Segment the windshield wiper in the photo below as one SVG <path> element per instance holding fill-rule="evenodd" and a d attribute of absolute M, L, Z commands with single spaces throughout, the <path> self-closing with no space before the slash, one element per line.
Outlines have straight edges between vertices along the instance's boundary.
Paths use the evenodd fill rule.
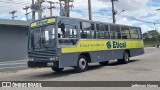
<path fill-rule="evenodd" d="M 34 50 L 36 45 L 41 41 L 41 38 L 40 38 L 37 43 L 33 46 L 33 50 Z M 43 47 L 47 50 L 49 49 L 42 43 L 39 44 L 43 45 Z"/>
<path fill-rule="evenodd" d="M 36 45 L 41 41 L 41 37 L 33 47 L 33 51 L 34 50 Z"/>

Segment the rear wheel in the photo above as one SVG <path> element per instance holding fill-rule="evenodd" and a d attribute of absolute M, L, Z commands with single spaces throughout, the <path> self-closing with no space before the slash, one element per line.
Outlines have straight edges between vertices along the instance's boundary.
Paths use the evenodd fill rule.
<path fill-rule="evenodd" d="M 109 61 L 104 61 L 106 62 L 99 62 L 100 65 L 104 66 L 108 65 Z"/>
<path fill-rule="evenodd" d="M 80 55 L 77 62 L 77 66 L 74 67 L 75 71 L 79 73 L 82 72 L 86 71 L 88 67 L 88 62 L 85 56 L 84 55 Z"/>
<path fill-rule="evenodd" d="M 56 72 L 62 72 L 62 71 L 64 68 L 52 67 L 51 69 Z"/>
<path fill-rule="evenodd" d="M 118 59 L 118 63 L 123 64 L 127 64 L 129 61 L 129 54 L 126 50 L 123 55 L 123 59 Z"/>

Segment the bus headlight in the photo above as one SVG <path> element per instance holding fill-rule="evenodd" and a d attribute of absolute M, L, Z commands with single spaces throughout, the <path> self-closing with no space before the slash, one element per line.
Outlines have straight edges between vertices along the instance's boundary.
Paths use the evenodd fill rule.
<path fill-rule="evenodd" d="M 33 61 L 34 59 L 33 58 L 29 58 L 29 61 Z"/>
<path fill-rule="evenodd" d="M 50 58 L 50 61 L 54 61 L 56 59 L 54 58 Z"/>

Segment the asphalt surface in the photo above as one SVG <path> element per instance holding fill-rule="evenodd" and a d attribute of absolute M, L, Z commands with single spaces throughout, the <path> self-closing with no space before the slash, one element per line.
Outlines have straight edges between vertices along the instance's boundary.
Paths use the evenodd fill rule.
<path fill-rule="evenodd" d="M 30 69 L 27 67 L 27 63 L 28 59 L 23 59 L 25 60 L 20 60 L 10 61 L 6 61 L 0 62 L 0 72 L 7 71 L 20 70 Z"/>
<path fill-rule="evenodd" d="M 24 70 L 29 69 L 31 69 L 27 67 L 27 63 L 28 59 L 23 59 L 25 60 L 20 60 L 8 61 L 4 61 L 0 62 L 0 72 L 13 71 Z M 145 48 L 145 53 L 149 53 L 156 49 L 157 48 Z"/>
<path fill-rule="evenodd" d="M 22 61 L 21 65 L 25 67 L 23 67 L 8 69 L 6 69 L 6 68 L 0 71 L 0 81 L 160 81 L 160 48 L 150 47 L 152 48 L 145 48 L 145 54 L 140 56 L 135 56 L 137 57 L 130 58 L 130 62 L 127 64 L 118 64 L 117 61 L 111 61 L 108 66 L 102 66 L 97 63 L 91 64 L 90 63 L 89 68 L 86 72 L 80 73 L 76 73 L 73 68 L 65 68 L 63 72 L 59 73 L 54 72 L 49 68 L 41 68 L 33 69 L 27 68 L 25 62 L 28 60 Z M 114 90 L 128 90 L 124 88 L 125 89 L 120 88 L 122 89 L 111 89 Z M 90 89 L 94 90 L 98 90 L 95 88 L 90 88 Z M 0 63 L 1 69 L 3 64 L 4 63 Z M 70 88 L 67 90 L 71 90 L 74 88 Z M 82 88 L 78 88 L 78 90 L 82 90 Z M 87 89 L 88 88 L 83 88 L 83 90 Z M 18 66 L 18 64 L 16 64 L 15 67 Z M 154 88 L 153 90 L 159 90 Z M 140 90 L 142 89 L 137 89 Z"/>

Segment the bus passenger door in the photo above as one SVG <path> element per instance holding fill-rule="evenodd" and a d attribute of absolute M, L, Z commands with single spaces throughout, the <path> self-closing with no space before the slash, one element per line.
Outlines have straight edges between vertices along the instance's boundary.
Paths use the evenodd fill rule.
<path fill-rule="evenodd" d="M 63 30 L 62 28 L 60 29 L 59 27 L 58 32 L 58 38 L 59 46 L 61 47 L 62 57 L 61 55 L 61 60 L 59 62 L 61 63 L 59 64 L 61 68 L 62 67 L 72 66 L 76 65 L 77 61 L 78 54 L 76 53 L 77 51 L 77 45 L 79 38 L 78 30 L 76 25 L 66 25 L 65 23 Z"/>

